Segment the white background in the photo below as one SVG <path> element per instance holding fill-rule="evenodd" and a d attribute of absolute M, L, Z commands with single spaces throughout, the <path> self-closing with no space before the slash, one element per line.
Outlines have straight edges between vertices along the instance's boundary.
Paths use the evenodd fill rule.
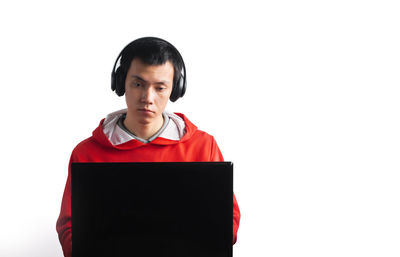
<path fill-rule="evenodd" d="M 400 256 L 400 120 L 400 9 L 397 1 L 234 1 L 57 1 L 14 1 L 0 4 L 1 161 L 0 186 L 0 257 L 61 257 L 62 253 L 55 229 L 65 183 L 70 153 L 76 144 L 87 137 L 107 113 L 125 107 L 124 98 L 118 98 L 110 89 L 111 68 L 120 50 L 133 39 L 144 36 L 158 36 L 170 41 L 179 49 L 187 65 L 188 87 L 186 97 L 168 106 L 168 110 L 185 113 L 199 128 L 215 136 L 226 160 L 235 162 L 235 191 L 242 213 L 238 242 L 234 247 L 234 256 Z"/>

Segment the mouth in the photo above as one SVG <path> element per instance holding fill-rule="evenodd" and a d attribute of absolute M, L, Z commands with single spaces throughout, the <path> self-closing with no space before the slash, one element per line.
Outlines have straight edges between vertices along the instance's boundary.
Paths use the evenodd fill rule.
<path fill-rule="evenodd" d="M 140 109 L 136 109 L 140 112 L 147 113 L 153 113 L 155 112 L 149 109 L 143 108 L 138 108 Z"/>

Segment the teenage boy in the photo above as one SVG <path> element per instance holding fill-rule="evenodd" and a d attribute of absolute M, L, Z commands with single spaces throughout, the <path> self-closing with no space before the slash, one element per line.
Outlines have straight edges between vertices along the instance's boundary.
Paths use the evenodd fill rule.
<path fill-rule="evenodd" d="M 202 162 L 223 161 L 223 157 L 213 137 L 205 132 L 201 131 L 182 114 L 165 112 L 165 108 L 169 100 L 175 101 L 184 95 L 186 87 L 186 73 L 183 60 L 177 49 L 171 44 L 161 38 L 147 37 L 134 40 L 122 50 L 115 63 L 112 73 L 112 88 L 120 96 L 125 95 L 127 109 L 117 111 L 108 115 L 93 132 L 92 136 L 78 144 L 71 154 L 70 163 L 75 162 Z M 69 170 L 60 213 L 56 227 L 65 257 L 72 257 L 70 170 Z M 233 194 L 233 245 L 236 241 L 240 217 L 240 213 L 236 199 Z M 120 62 L 119 68 L 115 69 L 119 58 Z"/>

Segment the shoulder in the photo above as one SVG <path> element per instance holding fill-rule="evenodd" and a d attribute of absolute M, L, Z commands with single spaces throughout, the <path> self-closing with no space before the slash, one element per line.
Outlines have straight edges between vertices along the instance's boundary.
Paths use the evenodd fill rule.
<path fill-rule="evenodd" d="M 214 136 L 200 129 L 189 120 L 184 114 L 180 113 L 176 113 L 174 114 L 178 116 L 184 121 L 185 125 L 185 131 L 186 131 L 185 135 L 182 139 L 181 141 L 196 142 L 198 142 L 206 146 L 211 144 L 212 145 L 216 144 L 214 137 Z"/>
<path fill-rule="evenodd" d="M 72 152 L 71 157 L 72 161 L 77 161 L 81 159 L 82 157 L 83 156 L 92 151 L 93 151 L 94 148 L 96 148 L 96 143 L 92 135 L 91 137 L 87 138 L 76 145 Z"/>
<path fill-rule="evenodd" d="M 175 117 L 178 117 L 184 123 L 185 133 L 184 137 L 182 138 L 184 141 L 190 139 L 196 138 L 204 140 L 214 140 L 214 137 L 208 133 L 202 130 L 198 129 L 198 127 L 185 115 L 181 113 L 174 113 Z"/>

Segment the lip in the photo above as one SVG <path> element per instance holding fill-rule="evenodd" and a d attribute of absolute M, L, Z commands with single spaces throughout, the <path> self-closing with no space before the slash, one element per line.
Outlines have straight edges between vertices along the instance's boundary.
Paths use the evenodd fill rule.
<path fill-rule="evenodd" d="M 142 108 L 138 108 L 140 109 L 136 109 L 140 112 L 149 113 L 153 113 L 155 112 L 148 109 Z"/>

